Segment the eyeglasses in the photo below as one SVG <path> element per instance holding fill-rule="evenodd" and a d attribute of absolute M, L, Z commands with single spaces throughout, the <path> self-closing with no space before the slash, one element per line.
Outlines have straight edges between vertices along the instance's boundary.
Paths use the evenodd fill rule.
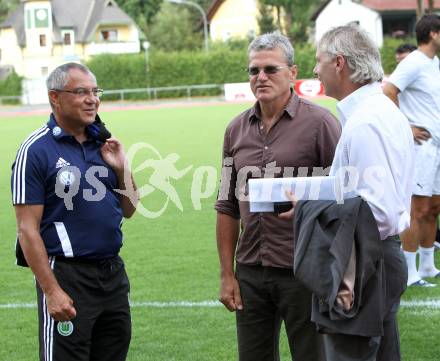
<path fill-rule="evenodd" d="M 51 89 L 51 90 L 59 92 L 64 92 L 71 93 L 77 96 L 82 97 L 88 96 L 92 95 L 99 98 L 103 95 L 104 90 L 103 89 L 95 88 L 90 90 L 85 88 L 77 88 L 72 90 L 58 89 Z"/>
<path fill-rule="evenodd" d="M 287 65 L 285 66 L 278 66 L 270 65 L 263 68 L 254 67 L 250 67 L 246 69 L 247 73 L 251 76 L 254 76 L 259 75 L 262 70 L 266 75 L 274 74 L 278 72 L 280 70 L 285 68 L 289 68 L 291 67 Z"/>

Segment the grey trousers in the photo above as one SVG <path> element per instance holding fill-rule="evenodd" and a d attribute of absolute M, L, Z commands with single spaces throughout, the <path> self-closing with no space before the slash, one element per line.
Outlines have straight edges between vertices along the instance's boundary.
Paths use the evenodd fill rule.
<path fill-rule="evenodd" d="M 398 331 L 397 314 L 400 302 L 400 298 L 406 288 L 407 278 L 407 268 L 405 258 L 400 248 L 400 241 L 397 236 L 392 236 L 383 241 L 384 251 L 384 259 L 386 275 L 386 295 L 385 316 L 383 324 L 384 335 L 381 337 L 366 337 L 338 334 L 325 334 L 324 339 L 325 361 L 401 361 L 399 329 Z"/>

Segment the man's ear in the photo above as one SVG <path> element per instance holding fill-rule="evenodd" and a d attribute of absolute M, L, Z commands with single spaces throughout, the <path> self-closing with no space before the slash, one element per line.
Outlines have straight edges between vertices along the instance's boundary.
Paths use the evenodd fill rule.
<path fill-rule="evenodd" d="M 49 90 L 48 94 L 49 100 L 50 103 L 54 106 L 58 104 L 59 98 L 59 93 L 57 91 L 53 90 Z"/>
<path fill-rule="evenodd" d="M 345 58 L 341 55 L 336 55 L 335 61 L 336 65 L 336 71 L 338 72 L 342 72 L 346 64 Z"/>
<path fill-rule="evenodd" d="M 295 83 L 296 82 L 296 78 L 298 73 L 297 67 L 296 65 L 292 65 L 290 68 L 290 79 L 292 83 Z"/>

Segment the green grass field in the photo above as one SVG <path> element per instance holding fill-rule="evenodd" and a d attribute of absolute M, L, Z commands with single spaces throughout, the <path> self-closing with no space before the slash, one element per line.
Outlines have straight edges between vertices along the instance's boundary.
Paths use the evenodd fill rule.
<path fill-rule="evenodd" d="M 171 201 L 161 217 L 149 219 L 138 214 L 124 224 L 125 241 L 122 252 L 131 282 L 133 336 L 128 359 L 132 361 L 222 361 L 237 360 L 234 315 L 216 304 L 201 302 L 217 300 L 219 277 L 215 238 L 215 214 L 213 207 L 216 192 L 200 202 L 201 210 L 196 209 L 190 196 L 195 171 L 203 166 L 219 171 L 224 128 L 232 117 L 248 106 L 241 104 L 166 108 L 143 110 L 120 110 L 101 114 L 110 129 L 128 148 L 135 143 L 147 143 L 155 148 L 163 158 L 174 152 L 180 156 L 175 164 L 178 171 L 192 165 L 188 173 L 171 183 L 176 189 L 183 206 L 182 212 Z M 0 361 L 34 361 L 38 359 L 36 309 L 25 305 L 35 303 L 34 278 L 29 270 L 14 265 L 15 220 L 10 200 L 10 167 L 20 143 L 28 134 L 46 121 L 46 116 L 0 118 L 0 133 L 2 137 L 0 144 L 0 240 L 0 321 Z M 405 302 L 399 314 L 403 355 L 405 361 L 436 361 L 440 359 L 439 333 L 440 317 L 440 281 L 437 289 L 409 289 L 403 297 Z M 166 200 L 164 194 L 157 190 L 142 200 L 142 205 L 151 211 L 158 211 Z M 155 157 L 153 150 L 143 147 L 134 160 L 135 166 L 145 159 Z M 138 185 L 146 185 L 151 174 L 147 170 L 134 174 Z M 284 336 L 281 343 L 282 360 L 290 359 L 287 343 Z M 417 305 L 416 301 L 433 301 L 425 306 Z M 334 103 L 328 101 L 324 104 L 334 110 Z M 437 266 L 440 267 L 440 260 L 437 256 Z"/>

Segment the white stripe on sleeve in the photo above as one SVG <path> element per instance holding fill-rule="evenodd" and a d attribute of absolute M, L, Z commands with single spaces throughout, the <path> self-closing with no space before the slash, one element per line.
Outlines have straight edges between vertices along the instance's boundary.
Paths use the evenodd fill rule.
<path fill-rule="evenodd" d="M 46 134 L 50 130 L 46 125 L 33 133 L 23 142 L 18 151 L 16 160 L 14 168 L 13 181 L 13 204 L 24 204 L 26 200 L 25 197 L 25 179 L 26 167 L 27 153 L 30 146 L 37 140 Z"/>

